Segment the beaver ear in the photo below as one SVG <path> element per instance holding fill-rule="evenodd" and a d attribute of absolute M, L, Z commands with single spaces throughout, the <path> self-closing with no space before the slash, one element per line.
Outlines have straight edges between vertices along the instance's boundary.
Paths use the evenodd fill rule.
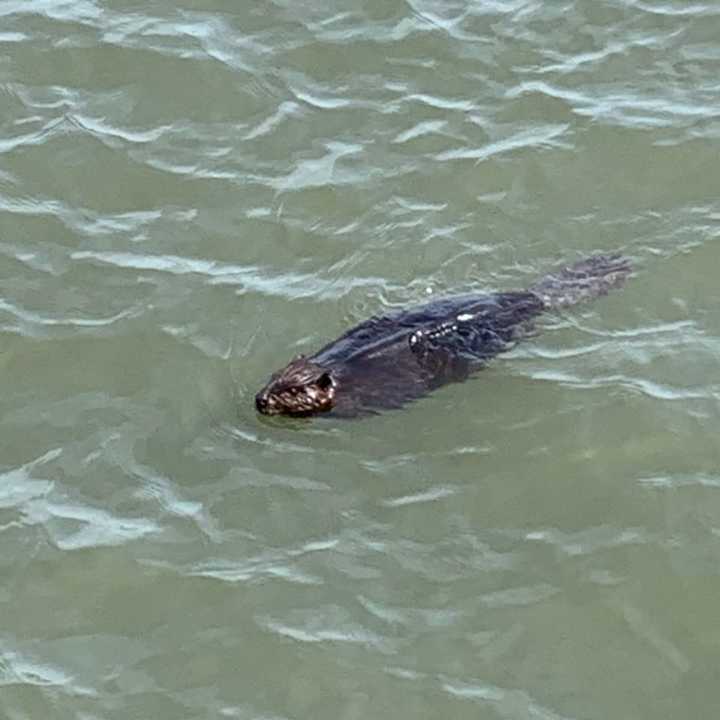
<path fill-rule="evenodd" d="M 321 375 L 320 375 L 315 384 L 322 390 L 326 390 L 333 386 L 333 381 L 331 376 L 329 372 L 325 372 Z"/>

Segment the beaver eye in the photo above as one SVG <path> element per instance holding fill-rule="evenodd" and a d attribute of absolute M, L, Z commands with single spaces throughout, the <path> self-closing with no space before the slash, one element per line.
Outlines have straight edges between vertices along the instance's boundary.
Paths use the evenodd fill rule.
<path fill-rule="evenodd" d="M 324 373 L 317 379 L 316 384 L 321 390 L 326 390 L 332 386 L 332 379 L 329 373 Z"/>

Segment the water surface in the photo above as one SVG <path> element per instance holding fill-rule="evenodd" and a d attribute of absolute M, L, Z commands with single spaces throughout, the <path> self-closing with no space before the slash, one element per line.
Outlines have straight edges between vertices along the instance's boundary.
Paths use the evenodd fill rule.
<path fill-rule="evenodd" d="M 718 706 L 720 551 L 720 307 L 719 6 L 709 2 L 619 0 L 438 2 L 432 0 L 235 3 L 224 0 L 170 2 L 7 0 L 0 6 L 0 565 L 0 716 L 10 718 L 228 718 L 307 720 L 374 718 L 592 719 L 712 717 Z M 269 421 L 256 416 L 251 399 L 268 374 L 299 352 L 312 350 L 368 315 L 457 290 L 521 288 L 561 260 L 597 250 L 632 256 L 638 273 L 621 293 L 545 322 L 546 331 L 465 384 L 448 387 L 406 409 L 354 423 Z"/>

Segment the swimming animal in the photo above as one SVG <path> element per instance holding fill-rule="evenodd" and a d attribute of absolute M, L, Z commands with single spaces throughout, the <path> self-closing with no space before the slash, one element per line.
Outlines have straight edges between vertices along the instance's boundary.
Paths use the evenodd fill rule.
<path fill-rule="evenodd" d="M 468 294 L 445 298 L 380 317 L 374 317 L 354 327 L 309 357 L 301 355 L 273 375 L 255 399 L 257 411 L 266 415 L 306 416 L 330 412 L 334 415 L 352 417 L 400 407 L 447 383 L 462 381 L 493 358 L 533 332 L 533 321 L 544 312 L 563 308 L 607 294 L 610 289 L 621 286 L 632 270 L 629 260 L 617 254 L 598 254 L 561 268 L 537 281 L 526 290 L 483 294 Z"/>

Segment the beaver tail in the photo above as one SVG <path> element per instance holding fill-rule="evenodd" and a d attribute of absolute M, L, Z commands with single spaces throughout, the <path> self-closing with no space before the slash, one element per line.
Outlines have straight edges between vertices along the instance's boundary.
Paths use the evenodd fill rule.
<path fill-rule="evenodd" d="M 621 286 L 631 272 L 632 268 L 629 260 L 618 254 L 592 256 L 571 265 L 562 267 L 533 284 L 529 289 L 541 299 L 546 310 L 560 309 L 605 295 L 613 288 Z"/>

